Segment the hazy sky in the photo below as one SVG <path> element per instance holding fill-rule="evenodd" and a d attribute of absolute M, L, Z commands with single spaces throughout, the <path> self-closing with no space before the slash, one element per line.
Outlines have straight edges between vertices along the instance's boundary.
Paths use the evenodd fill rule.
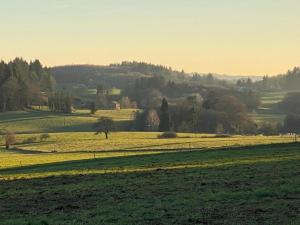
<path fill-rule="evenodd" d="M 211 72 L 241 75 L 251 75 L 278 74 L 300 64 L 300 0 L 294 0 L 0 0 L 0 58 L 7 61 L 17 56 L 22 56 L 26 59 L 38 58 L 45 64 L 49 66 L 67 64 L 106 64 L 128 60 L 143 61 L 171 66 L 177 69 L 183 69 L 189 72 Z"/>

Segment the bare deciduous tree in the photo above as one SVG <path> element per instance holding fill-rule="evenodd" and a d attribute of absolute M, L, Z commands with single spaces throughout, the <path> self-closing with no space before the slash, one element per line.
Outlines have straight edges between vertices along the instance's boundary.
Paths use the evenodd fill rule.
<path fill-rule="evenodd" d="M 95 125 L 96 129 L 96 134 L 104 133 L 106 138 L 107 140 L 108 138 L 108 134 L 113 130 L 114 126 L 114 122 L 111 118 L 105 117 L 101 117 Z"/>

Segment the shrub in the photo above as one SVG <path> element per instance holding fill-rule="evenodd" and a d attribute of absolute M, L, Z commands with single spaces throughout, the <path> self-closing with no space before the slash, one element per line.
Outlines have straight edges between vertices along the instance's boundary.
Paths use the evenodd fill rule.
<path fill-rule="evenodd" d="M 16 138 L 14 133 L 7 133 L 5 137 L 5 143 L 6 149 L 9 149 L 11 146 L 12 145 L 16 143 Z"/>
<path fill-rule="evenodd" d="M 46 133 L 47 134 L 41 134 L 40 136 L 40 140 L 41 142 L 45 141 L 51 137 L 50 135 Z"/>
<path fill-rule="evenodd" d="M 158 138 L 163 138 L 161 139 L 166 138 L 177 138 L 178 137 L 176 133 L 171 131 L 167 131 L 169 132 L 165 132 L 158 136 Z"/>

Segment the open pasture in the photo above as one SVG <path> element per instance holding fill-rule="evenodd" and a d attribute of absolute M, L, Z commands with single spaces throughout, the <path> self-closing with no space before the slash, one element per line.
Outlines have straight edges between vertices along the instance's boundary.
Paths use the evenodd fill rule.
<path fill-rule="evenodd" d="M 201 134 L 178 134 L 178 138 L 166 139 L 158 138 L 159 133 L 125 132 L 112 132 L 107 141 L 103 135 L 94 135 L 92 124 L 101 116 L 111 116 L 117 123 L 130 122 L 134 113 L 134 110 L 100 111 L 91 117 L 87 111 L 78 111 L 72 115 L 55 114 L 45 111 L 18 112 L 0 114 L 0 128 L 14 130 L 17 142 L 11 150 L 5 150 L 2 139 L 0 146 L 0 225 L 48 225 L 52 224 L 71 225 L 117 224 L 134 225 L 147 224 L 164 225 L 171 224 L 180 225 L 184 224 L 195 225 L 211 224 L 222 225 L 242 224 L 249 225 L 265 225 L 299 224 L 300 168 L 300 147 L 291 136 L 279 136 L 268 137 L 260 136 L 224 136 Z M 40 135 L 47 132 L 51 135 L 48 139 L 41 141 Z"/>
<path fill-rule="evenodd" d="M 66 162 L 56 162 L 44 164 L 0 169 L 0 220 L 2 225 L 10 225 L 75 224 L 126 224 L 130 225 L 149 224 L 173 224 L 177 225 L 188 224 L 238 224 L 265 225 L 299 224 L 300 168 L 299 144 L 293 143 L 223 149 L 168 152 L 143 155 L 101 158 Z"/>
<path fill-rule="evenodd" d="M 120 130 L 124 129 L 133 118 L 136 111 L 135 109 L 124 109 L 119 111 L 115 110 L 98 110 L 95 115 L 90 115 L 89 110 L 76 110 L 73 114 L 69 114 L 53 113 L 48 111 L 38 110 L 23 111 L 4 113 L 0 113 L 0 129 L 5 129 L 11 131 L 15 133 L 31 133 L 54 132 L 66 132 L 93 131 L 93 125 L 99 117 L 104 116 L 110 117 L 116 121 L 116 129 Z"/>
<path fill-rule="evenodd" d="M 294 137 L 286 136 L 273 136 L 269 137 L 261 136 L 242 136 L 218 137 L 214 135 L 194 134 L 179 134 L 178 138 L 170 139 L 162 139 L 158 138 L 159 133 L 125 132 L 119 132 L 111 133 L 107 141 L 103 135 L 97 135 L 93 132 L 67 132 L 65 133 L 51 133 L 50 138 L 42 142 L 39 140 L 40 134 L 20 134 L 16 135 L 17 141 L 13 149 L 5 152 L 3 142 L 2 145 L 2 152 L 0 152 L 1 163 L 0 168 L 21 166 L 74 160 L 109 157 L 116 157 L 132 155 L 139 155 L 175 151 L 204 150 L 220 148 L 229 148 L 245 146 L 252 146 L 264 144 L 287 143 L 294 142 Z M 22 143 L 29 138 L 36 138 L 36 141 L 32 143 Z"/>

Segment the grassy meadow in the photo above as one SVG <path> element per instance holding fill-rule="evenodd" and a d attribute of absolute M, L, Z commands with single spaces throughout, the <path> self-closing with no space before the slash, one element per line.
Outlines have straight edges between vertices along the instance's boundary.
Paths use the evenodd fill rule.
<path fill-rule="evenodd" d="M 300 144 L 295 142 L 294 137 L 286 136 L 265 137 L 261 136 L 223 136 L 200 134 L 178 134 L 178 138 L 170 139 L 158 139 L 159 133 L 125 132 L 120 131 L 111 133 L 107 141 L 103 135 L 96 135 L 92 130 L 92 124 L 101 116 L 111 116 L 118 122 L 130 122 L 134 113 L 132 109 L 119 111 L 99 111 L 91 117 L 87 111 L 78 111 L 72 115 L 55 114 L 44 111 L 17 112 L 0 114 L 0 127 L 16 132 L 17 143 L 9 150 L 5 150 L 1 139 L 0 150 L 0 225 L 60 225 L 103 224 L 138 225 L 145 224 L 162 225 L 173 224 L 177 225 L 194 224 L 202 225 L 207 224 L 265 225 L 299 224 L 300 192 Z M 40 142 L 39 136 L 48 131 L 51 138 Z M 36 138 L 33 142 L 25 143 L 30 138 Z"/>
<path fill-rule="evenodd" d="M 299 224 L 300 166 L 299 144 L 278 144 L 226 149 L 179 151 L 130 156 L 102 158 L 64 162 L 0 169 L 1 178 L 0 193 L 0 218 L 1 224 L 25 224 L 126 224 L 130 225 L 149 224 L 247 224 L 251 225 L 272 224 Z"/>
<path fill-rule="evenodd" d="M 278 113 L 274 108 L 280 101 L 282 101 L 285 96 L 288 92 L 282 91 L 279 91 L 275 92 L 262 92 L 261 95 L 261 106 L 256 112 L 251 114 L 251 116 L 254 120 L 256 122 L 259 124 L 265 122 L 283 122 L 286 115 Z"/>
<path fill-rule="evenodd" d="M 138 155 L 167 152 L 172 151 L 187 151 L 195 149 L 199 150 L 203 150 L 221 148 L 228 148 L 244 146 L 253 146 L 261 144 L 290 143 L 294 141 L 294 137 L 284 136 L 281 137 L 277 136 L 272 137 L 256 136 L 245 136 L 217 137 L 214 135 L 188 134 L 179 134 L 179 137 L 175 139 L 158 139 L 159 133 L 125 132 L 121 132 L 111 133 L 107 141 L 103 135 L 97 135 L 93 132 L 67 132 L 65 133 L 52 133 L 47 141 L 40 142 L 39 139 L 40 134 L 20 134 L 16 136 L 18 142 L 14 145 L 15 149 L 8 151 L 4 151 L 4 143 L 2 143 L 2 152 L 0 152 L 0 158 L 2 162 L 0 168 L 22 166 L 46 163 L 58 162 L 74 160 L 109 157 L 115 157 L 133 155 Z M 36 142 L 30 143 L 22 143 L 25 139 L 36 137 Z"/>
<path fill-rule="evenodd" d="M 31 133 L 54 132 L 66 132 L 93 131 L 93 125 L 97 120 L 101 116 L 106 116 L 110 117 L 116 121 L 116 129 L 124 129 L 133 118 L 136 111 L 135 109 L 122 109 L 121 111 L 111 110 L 99 110 L 96 114 L 91 116 L 89 110 L 76 110 L 73 114 L 69 115 L 70 114 L 53 113 L 46 110 L 35 110 L 12 112 L 4 113 L 0 113 L 0 129 L 4 129 L 12 131 L 16 133 Z"/>

